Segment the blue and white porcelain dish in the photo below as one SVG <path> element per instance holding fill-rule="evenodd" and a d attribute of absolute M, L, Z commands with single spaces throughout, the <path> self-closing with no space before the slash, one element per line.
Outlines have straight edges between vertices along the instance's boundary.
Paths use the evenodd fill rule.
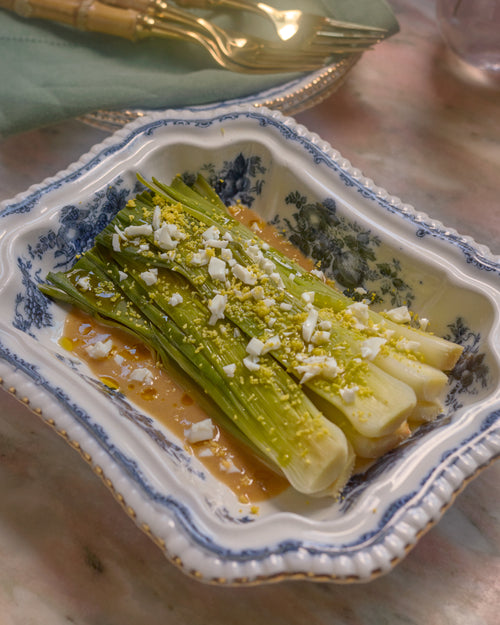
<path fill-rule="evenodd" d="M 249 105 L 202 111 L 166 111 L 141 118 L 124 127 L 62 172 L 1 205 L 0 270 L 0 374 L 2 385 L 22 399 L 73 446 L 104 481 L 139 527 L 150 535 L 172 562 L 199 581 L 229 585 L 263 583 L 288 579 L 342 582 L 366 581 L 391 570 L 441 516 L 468 481 L 500 454 L 500 261 L 487 250 L 400 201 L 364 177 L 325 142 L 279 112 Z M 57 344 L 66 311 L 43 296 L 36 287 L 49 270 L 69 268 L 77 255 L 91 246 L 95 236 L 136 191 L 136 173 L 167 180 L 179 173 L 188 177 L 200 171 L 213 182 L 226 202 L 242 201 L 285 232 L 307 254 L 322 261 L 322 269 L 349 293 L 358 287 L 379 293 L 381 309 L 407 303 L 420 315 L 430 319 L 433 331 L 464 345 L 464 355 L 451 375 L 444 411 L 434 422 L 420 428 L 408 441 L 379 460 L 365 474 L 352 477 L 339 500 L 311 499 L 290 490 L 261 504 L 257 515 L 185 452 L 181 442 L 167 429 L 93 377 L 88 368 Z"/>

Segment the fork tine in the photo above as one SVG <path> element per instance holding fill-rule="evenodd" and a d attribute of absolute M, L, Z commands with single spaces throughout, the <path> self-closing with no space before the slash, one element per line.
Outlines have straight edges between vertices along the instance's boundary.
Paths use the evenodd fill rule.
<path fill-rule="evenodd" d="M 316 31 L 314 35 L 315 38 L 324 37 L 331 41 L 337 40 L 341 41 L 364 42 L 362 41 L 376 42 L 381 41 L 382 35 L 378 34 L 374 34 L 358 33 L 350 31 L 343 33 L 334 30 L 330 30 L 321 28 Z"/>
<path fill-rule="evenodd" d="M 338 45 L 342 46 L 347 44 L 348 45 L 352 44 L 360 46 L 369 46 L 374 45 L 380 41 L 380 37 L 353 36 L 339 35 L 332 32 L 322 30 L 315 33 L 313 37 L 311 38 L 310 43 L 315 44 L 328 45 L 333 48 Z"/>
<path fill-rule="evenodd" d="M 333 41 L 329 38 L 320 36 L 315 38 L 308 44 L 308 49 L 314 54 L 321 54 L 322 50 L 325 55 L 338 53 L 342 50 L 366 50 L 374 46 L 379 40 L 344 39 L 334 39 Z"/>
<path fill-rule="evenodd" d="M 380 36 L 387 32 L 385 28 L 349 22 L 340 21 L 333 18 L 327 17 L 326 16 L 321 20 L 333 29 L 336 29 L 340 31 L 347 31 L 363 33 L 365 34 L 370 32 L 374 33 L 378 33 Z"/>
<path fill-rule="evenodd" d="M 262 70 L 273 71 L 299 72 L 306 71 L 313 71 L 322 67 L 325 65 L 325 58 L 316 56 L 312 57 L 305 57 L 301 54 L 294 55 L 289 53 L 285 54 L 270 50 L 261 55 L 254 55 L 247 63 L 238 58 L 238 64 L 247 67 L 254 67 Z"/>

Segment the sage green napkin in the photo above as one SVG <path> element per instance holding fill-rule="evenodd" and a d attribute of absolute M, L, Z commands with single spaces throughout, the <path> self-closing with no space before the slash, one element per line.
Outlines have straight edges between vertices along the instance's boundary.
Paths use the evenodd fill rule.
<path fill-rule="evenodd" d="M 250 75 L 230 72 L 219 68 L 202 49 L 194 44 L 163 40 L 145 40 L 135 43 L 115 37 L 84 32 L 48 21 L 26 19 L 0 9 L 0 138 L 102 109 L 119 110 L 126 108 L 163 109 L 215 103 L 248 96 L 291 81 L 297 74 Z M 398 24 L 390 8 L 384 0 L 311 0 L 299 2 L 271 0 L 270 4 L 280 7 L 299 8 L 352 21 L 385 27 L 390 35 L 398 30 Z M 235 27 L 267 35 L 263 19 L 248 13 L 233 12 L 220 13 L 218 18 Z"/>

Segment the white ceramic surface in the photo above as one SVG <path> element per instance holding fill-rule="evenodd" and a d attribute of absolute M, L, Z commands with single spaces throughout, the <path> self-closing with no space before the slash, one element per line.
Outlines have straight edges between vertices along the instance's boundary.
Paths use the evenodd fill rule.
<path fill-rule="evenodd" d="M 343 581 L 365 580 L 390 570 L 440 516 L 466 482 L 500 453 L 499 359 L 498 320 L 500 262 L 489 251 L 401 202 L 365 178 L 326 143 L 278 112 L 239 107 L 201 112 L 167 112 L 141 119 L 122 129 L 63 172 L 2 205 L 1 273 L 0 373 L 6 386 L 13 386 L 58 431 L 94 465 L 135 520 L 185 572 L 205 581 L 240 584 L 297 577 Z M 106 394 L 82 364 L 68 358 L 55 342 L 65 311 L 37 295 L 36 284 L 50 268 L 69 266 L 75 254 L 91 245 L 99 216 L 109 218 L 133 191 L 136 172 L 167 179 L 178 172 L 195 173 L 199 168 L 227 181 L 221 192 L 227 200 L 241 199 L 305 243 L 308 252 L 320 253 L 335 278 L 387 294 L 382 306 L 410 301 L 413 309 L 432 320 L 434 330 L 464 343 L 465 357 L 452 376 L 445 411 L 435 424 L 374 466 L 363 479 L 352 479 L 339 502 L 307 500 L 291 492 L 261 506 L 256 518 L 177 446 L 178 442 L 160 425 L 142 420 L 135 409 Z M 352 256 L 352 240 L 365 259 L 359 263 Z"/>

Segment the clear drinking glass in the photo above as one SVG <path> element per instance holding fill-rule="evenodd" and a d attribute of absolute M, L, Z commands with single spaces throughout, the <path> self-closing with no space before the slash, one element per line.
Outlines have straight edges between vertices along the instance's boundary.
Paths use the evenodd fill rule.
<path fill-rule="evenodd" d="M 436 5 L 437 19 L 443 38 L 452 51 L 467 64 L 487 73 L 500 74 L 500 0 L 437 0 Z"/>

